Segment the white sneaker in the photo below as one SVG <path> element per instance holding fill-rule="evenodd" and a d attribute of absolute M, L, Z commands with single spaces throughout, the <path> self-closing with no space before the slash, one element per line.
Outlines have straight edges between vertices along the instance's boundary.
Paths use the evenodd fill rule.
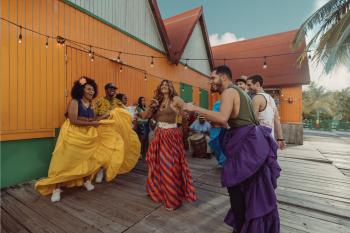
<path fill-rule="evenodd" d="M 103 169 L 100 169 L 96 176 L 95 182 L 97 183 L 101 183 L 103 179 L 104 173 Z"/>
<path fill-rule="evenodd" d="M 60 189 L 54 189 L 53 194 L 52 192 L 51 200 L 52 202 L 56 202 L 60 201 L 60 193 L 63 191 Z"/>
<path fill-rule="evenodd" d="M 89 180 L 87 180 L 84 184 L 84 185 L 88 192 L 89 191 L 90 191 L 94 190 L 94 184 L 93 186 Z"/>

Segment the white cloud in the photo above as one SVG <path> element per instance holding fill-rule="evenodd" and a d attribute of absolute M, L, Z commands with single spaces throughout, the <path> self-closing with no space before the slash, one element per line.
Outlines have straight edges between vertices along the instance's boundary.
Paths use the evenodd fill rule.
<path fill-rule="evenodd" d="M 314 4 L 314 8 L 313 11 L 315 11 L 319 9 L 320 8 L 330 0 L 316 0 Z"/>
<path fill-rule="evenodd" d="M 234 33 L 228 32 L 223 33 L 225 34 L 220 35 L 216 33 L 209 36 L 209 38 L 211 46 L 213 46 L 230 43 L 238 41 L 244 40 L 244 38 L 237 38 L 237 37 Z"/>
<path fill-rule="evenodd" d="M 310 76 L 311 80 L 315 82 L 320 86 L 324 86 L 327 90 L 340 90 L 347 87 L 350 87 L 350 70 L 347 66 L 342 64 L 342 65 L 337 66 L 329 75 L 324 74 L 323 70 L 323 66 L 321 65 L 315 66 L 317 65 L 313 62 L 309 62 Z"/>

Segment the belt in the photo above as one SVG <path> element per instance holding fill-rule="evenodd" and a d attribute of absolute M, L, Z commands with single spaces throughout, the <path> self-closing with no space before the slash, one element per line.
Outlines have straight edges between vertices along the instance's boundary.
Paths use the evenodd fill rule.
<path fill-rule="evenodd" d="M 170 123 L 162 122 L 158 122 L 157 125 L 158 128 L 167 129 L 173 128 L 177 128 L 177 123 Z"/>

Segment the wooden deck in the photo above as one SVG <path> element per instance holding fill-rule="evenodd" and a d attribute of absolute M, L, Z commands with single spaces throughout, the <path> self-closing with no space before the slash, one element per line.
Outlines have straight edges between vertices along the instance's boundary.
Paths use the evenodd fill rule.
<path fill-rule="evenodd" d="M 226 190 L 220 187 L 220 170 L 216 165 L 215 160 L 195 159 L 189 159 L 190 166 L 194 177 L 198 201 L 184 204 L 181 208 L 173 212 L 166 211 L 160 204 L 153 203 L 146 195 L 144 186 L 146 177 L 146 165 L 141 161 L 132 173 L 120 176 L 113 182 L 96 185 L 96 189 L 92 193 L 79 189 L 65 190 L 62 194 L 62 202 L 52 204 L 49 197 L 42 197 L 32 188 L 32 184 L 24 184 L 9 188 L 1 191 L 1 232 L 31 232 L 35 233 L 46 232 L 90 232 L 165 233 L 180 232 L 197 233 L 218 232 L 222 233 L 231 232 L 230 228 L 223 223 L 224 216 L 229 208 L 229 200 Z M 291 147 L 279 154 L 279 161 L 283 171 L 279 180 L 278 197 L 282 233 L 302 233 L 306 232 L 323 233 L 350 233 L 350 177 L 346 176 L 336 166 L 342 165 L 341 160 L 335 161 L 334 158 L 344 160 L 346 165 L 350 160 L 350 146 L 349 141 L 338 139 L 326 140 L 316 137 L 307 137 L 304 146 L 297 146 Z"/>

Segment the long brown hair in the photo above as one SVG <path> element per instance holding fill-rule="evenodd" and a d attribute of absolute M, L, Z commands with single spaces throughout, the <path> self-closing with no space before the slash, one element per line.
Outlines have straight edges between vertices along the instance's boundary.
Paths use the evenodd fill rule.
<path fill-rule="evenodd" d="M 166 82 L 168 84 L 169 88 L 169 97 L 171 101 L 172 101 L 175 96 L 179 96 L 178 95 L 171 81 L 167 80 L 163 80 L 158 86 L 154 93 L 154 100 L 155 98 L 158 102 L 160 106 L 164 98 L 163 92 L 162 94 L 161 89 L 161 87 L 164 82 Z"/>

